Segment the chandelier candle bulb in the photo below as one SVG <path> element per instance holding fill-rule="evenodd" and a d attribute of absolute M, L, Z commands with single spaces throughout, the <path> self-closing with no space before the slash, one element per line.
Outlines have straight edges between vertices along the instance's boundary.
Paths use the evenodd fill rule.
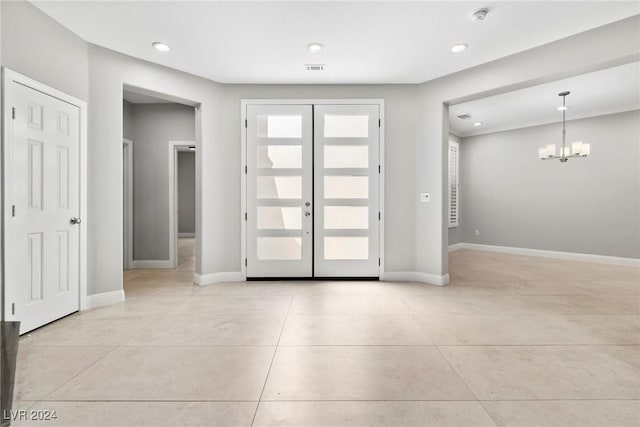
<path fill-rule="evenodd" d="M 580 141 L 576 141 L 578 142 L 574 142 L 571 144 L 571 148 L 574 154 L 578 155 L 582 155 L 582 149 L 583 143 Z"/>

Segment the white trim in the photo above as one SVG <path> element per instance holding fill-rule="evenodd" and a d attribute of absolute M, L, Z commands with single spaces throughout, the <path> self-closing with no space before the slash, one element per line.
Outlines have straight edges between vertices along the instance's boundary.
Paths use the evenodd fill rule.
<path fill-rule="evenodd" d="M 130 268 L 133 269 L 171 269 L 175 268 L 171 260 L 132 260 Z"/>
<path fill-rule="evenodd" d="M 195 238 L 195 233 L 180 233 L 179 231 L 178 236 L 180 238 Z"/>
<path fill-rule="evenodd" d="M 417 282 L 439 286 L 446 286 L 449 282 L 449 274 L 441 275 L 437 275 L 428 273 L 409 271 L 402 272 L 386 272 L 380 280 L 387 281 L 410 282 Z"/>
<path fill-rule="evenodd" d="M 455 243 L 457 244 L 452 244 L 448 246 L 448 252 L 453 252 L 464 248 L 465 243 Z"/>
<path fill-rule="evenodd" d="M 125 295 L 124 290 L 120 290 L 114 291 L 91 295 L 87 296 L 87 305 L 85 310 L 98 308 L 99 307 L 120 303 L 125 301 Z"/>
<path fill-rule="evenodd" d="M 216 273 L 213 273 L 201 275 L 194 272 L 193 282 L 198 285 L 203 286 L 211 284 L 226 282 L 241 282 L 246 281 L 246 275 L 242 272 L 220 272 Z"/>
<path fill-rule="evenodd" d="M 133 203 L 134 199 L 133 194 L 133 141 L 123 137 L 123 147 L 126 152 L 126 164 L 123 164 L 123 178 L 124 176 L 125 170 L 128 178 L 126 193 L 123 198 L 127 200 L 126 209 L 123 216 L 125 219 L 124 228 L 125 250 L 124 269 L 128 269 L 132 268 L 133 260 Z"/>
<path fill-rule="evenodd" d="M 169 261 L 172 267 L 156 267 L 159 268 L 176 268 L 178 263 L 178 185 L 177 163 L 178 159 L 177 154 L 179 149 L 191 146 L 195 146 L 195 141 L 168 141 L 169 177 L 169 246 Z M 149 269 L 154 267 L 145 267 Z"/>
<path fill-rule="evenodd" d="M 82 220 L 79 225 L 80 229 L 79 291 L 78 304 L 80 310 L 85 309 L 88 303 L 87 288 L 87 225 L 88 221 L 87 212 L 87 140 L 88 136 L 87 127 L 87 102 L 83 101 L 12 70 L 6 67 L 2 67 L 2 77 L 3 95 L 2 99 L 3 121 L 3 141 L 9 141 L 10 127 L 5 125 L 10 113 L 7 99 L 4 95 L 9 82 L 16 82 L 78 107 L 80 116 L 80 130 L 79 134 L 80 140 L 80 165 L 79 216 Z M 5 250 L 6 231 L 8 227 L 7 220 L 9 216 L 6 210 L 10 204 L 4 199 L 9 196 L 6 191 L 7 186 L 6 165 L 7 160 L 3 151 L 2 193 L 3 213 L 3 259 L 5 254 Z M 4 268 L 2 274 L 3 278 L 2 283 L 6 285 Z M 2 264 L 6 265 L 4 258 Z"/>
<path fill-rule="evenodd" d="M 616 265 L 633 266 L 640 266 L 640 259 L 579 253 L 522 248 L 490 245 L 469 243 L 459 243 L 460 247 L 457 249 L 466 249 L 486 251 L 521 255 L 543 257 L 566 260 L 589 262 L 593 262 Z"/>
<path fill-rule="evenodd" d="M 241 200 L 241 257 L 240 262 L 242 275 L 246 278 L 246 270 L 245 261 L 247 257 L 247 224 L 245 220 L 245 213 L 247 208 L 246 173 L 247 139 L 245 123 L 247 119 L 247 105 L 374 105 L 378 105 L 381 124 L 379 130 L 379 162 L 381 169 L 379 176 L 379 206 L 381 217 L 379 224 L 379 255 L 380 259 L 379 276 L 382 280 L 385 274 L 385 158 L 385 100 L 380 98 L 367 99 L 362 98 L 358 99 L 241 99 L 241 106 Z"/>

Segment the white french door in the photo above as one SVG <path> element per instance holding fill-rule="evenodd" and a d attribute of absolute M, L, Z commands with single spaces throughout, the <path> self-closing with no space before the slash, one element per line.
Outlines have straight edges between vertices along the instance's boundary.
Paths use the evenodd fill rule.
<path fill-rule="evenodd" d="M 379 153 L 380 111 L 378 105 L 260 105 L 247 105 L 246 118 L 246 226 L 247 248 L 246 271 L 249 278 L 272 277 L 377 277 L 379 273 Z"/>
<path fill-rule="evenodd" d="M 6 204 L 5 219 L 6 234 L 5 269 L 6 286 L 5 307 L 8 320 L 21 320 L 21 334 L 79 310 L 80 226 L 80 112 L 78 107 L 18 83 L 12 82 L 6 86 L 5 97 L 13 112 L 5 124 L 8 128 L 4 151 Z"/>
<path fill-rule="evenodd" d="M 311 275 L 313 250 L 312 243 L 313 222 L 312 211 L 313 192 L 312 183 L 313 164 L 312 139 L 312 105 L 248 105 L 247 110 L 247 171 L 247 210 L 246 214 L 247 230 L 247 277 L 306 277 Z"/>
<path fill-rule="evenodd" d="M 315 205 L 314 228 L 314 246 L 315 250 L 314 277 L 377 277 L 379 273 L 379 113 L 378 105 L 315 105 L 314 110 L 314 187 Z"/>

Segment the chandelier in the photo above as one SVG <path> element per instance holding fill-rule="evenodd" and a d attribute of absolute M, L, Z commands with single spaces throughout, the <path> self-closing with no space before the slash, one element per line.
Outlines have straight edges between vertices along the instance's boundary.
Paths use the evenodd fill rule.
<path fill-rule="evenodd" d="M 580 141 L 571 143 L 571 148 L 566 146 L 566 97 L 571 93 L 568 91 L 564 91 L 557 94 L 563 98 L 563 105 L 557 109 L 563 113 L 562 144 L 559 155 L 556 154 L 556 148 L 555 144 L 550 144 L 539 149 L 539 158 L 542 160 L 558 159 L 562 163 L 567 162 L 568 158 L 587 157 L 590 153 L 590 144 L 586 144 Z"/>

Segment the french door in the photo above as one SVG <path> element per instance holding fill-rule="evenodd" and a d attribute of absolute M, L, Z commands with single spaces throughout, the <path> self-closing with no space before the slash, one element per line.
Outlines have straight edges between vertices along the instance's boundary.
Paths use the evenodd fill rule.
<path fill-rule="evenodd" d="M 247 105 L 246 140 L 247 209 L 245 216 L 247 227 L 247 277 L 377 277 L 379 273 L 379 150 L 380 114 L 378 105 L 261 105 Z"/>

